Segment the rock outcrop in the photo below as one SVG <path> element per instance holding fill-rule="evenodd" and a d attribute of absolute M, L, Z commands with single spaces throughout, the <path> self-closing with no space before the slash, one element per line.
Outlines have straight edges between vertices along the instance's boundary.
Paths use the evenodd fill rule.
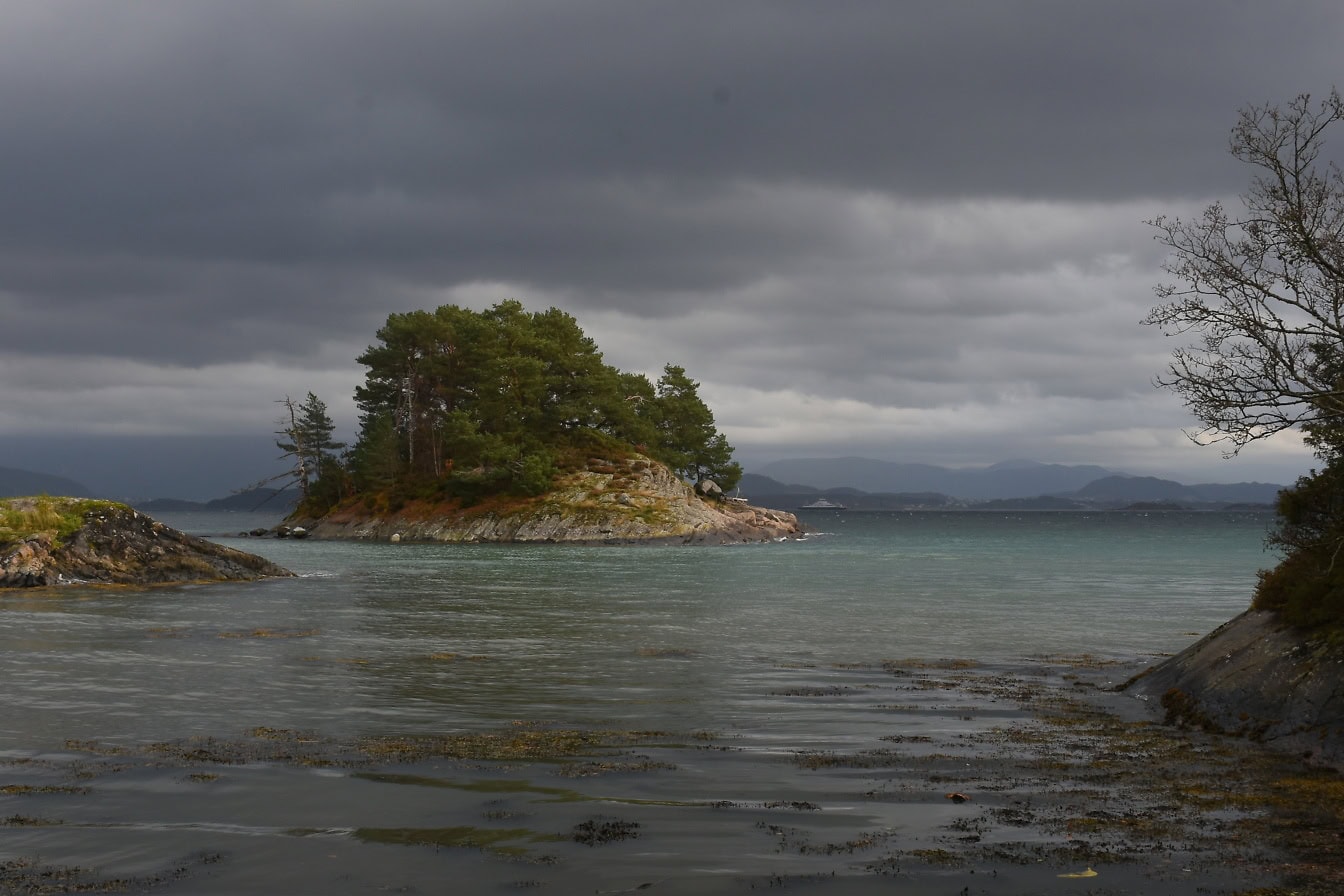
<path fill-rule="evenodd" d="M 494 499 L 467 507 L 411 503 L 392 511 L 371 510 L 360 504 L 344 507 L 320 519 L 295 519 L 290 522 L 306 529 L 312 538 L 469 543 L 669 544 L 734 544 L 796 538 L 804 533 L 794 514 L 751 506 L 738 500 L 703 498 L 664 466 L 639 455 L 623 461 L 590 460 L 588 469 L 565 476 L 550 493 L 531 499 Z"/>
<path fill-rule="evenodd" d="M 1167 723 L 1184 724 L 1254 739 L 1275 747 L 1300 753 L 1314 763 L 1344 768 L 1344 645 L 1327 637 L 1312 637 L 1281 624 L 1271 612 L 1247 611 L 1192 646 L 1146 671 L 1126 685 L 1128 691 L 1160 702 Z"/>
<path fill-rule="evenodd" d="M 125 505 L 103 501 L 45 497 L 0 500 L 0 510 L 12 524 L 30 523 L 26 525 L 0 525 L 0 587 L 32 587 L 82 583 L 142 585 L 254 579 L 294 574 L 262 558 L 177 531 Z"/>

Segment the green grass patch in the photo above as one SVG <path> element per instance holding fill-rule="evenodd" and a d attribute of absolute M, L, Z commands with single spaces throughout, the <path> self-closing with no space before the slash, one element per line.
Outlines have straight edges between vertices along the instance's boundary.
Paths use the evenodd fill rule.
<path fill-rule="evenodd" d="M 87 516 L 93 512 L 116 510 L 124 511 L 131 510 L 125 504 L 102 500 L 43 496 L 12 498 L 0 501 L 0 544 L 12 543 L 40 535 L 51 536 L 53 547 L 59 546 L 63 541 L 82 527 Z"/>

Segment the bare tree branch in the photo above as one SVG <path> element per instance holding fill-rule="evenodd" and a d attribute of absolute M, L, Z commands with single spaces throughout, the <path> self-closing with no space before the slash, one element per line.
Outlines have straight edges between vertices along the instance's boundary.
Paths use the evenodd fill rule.
<path fill-rule="evenodd" d="M 1194 336 L 1193 343 L 1176 349 L 1167 370 L 1155 382 L 1179 394 L 1203 426 L 1189 436 L 1200 443 L 1222 442 L 1233 455 L 1248 443 L 1296 426 L 1315 427 L 1344 422 L 1344 183 L 1337 165 L 1320 163 L 1326 131 L 1344 118 L 1344 100 L 1336 90 L 1316 106 L 1305 93 L 1286 106 L 1251 106 L 1242 111 L 1231 138 L 1231 151 L 1235 158 L 1262 169 L 1243 198 L 1246 216 L 1233 219 L 1220 204 L 1212 205 L 1194 222 L 1162 217 L 1149 222 L 1158 232 L 1155 239 L 1172 251 L 1164 268 L 1176 281 L 1155 288 L 1162 303 L 1143 321 L 1173 336 Z"/>

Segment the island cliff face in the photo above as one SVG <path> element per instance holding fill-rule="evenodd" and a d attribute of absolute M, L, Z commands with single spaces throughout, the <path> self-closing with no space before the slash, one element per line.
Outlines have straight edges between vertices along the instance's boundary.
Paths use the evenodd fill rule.
<path fill-rule="evenodd" d="M 177 531 L 124 505 L 112 502 L 43 497 L 0 500 L 0 535 L 0 587 L 35 587 L 74 584 L 115 584 L 138 585 L 245 580 L 294 574 L 262 558 Z"/>
<path fill-rule="evenodd" d="M 317 538 L 466 543 L 676 544 L 731 544 L 769 541 L 797 537 L 804 533 L 794 514 L 754 507 L 733 499 L 704 499 L 662 465 L 639 455 L 619 461 L 591 459 L 586 470 L 563 476 L 549 493 L 533 498 L 492 499 L 467 507 L 412 503 L 395 510 L 372 510 L 359 504 L 340 508 L 319 519 L 296 518 L 290 522 Z"/>
<path fill-rule="evenodd" d="M 1344 645 L 1327 636 L 1311 636 L 1280 623 L 1272 612 L 1251 610 L 1238 616 L 1186 650 L 1149 669 L 1126 685 L 1129 692 L 1159 701 L 1168 723 L 1187 725 L 1256 740 L 1270 746 L 1295 752 L 1315 763 L 1344 769 Z"/>

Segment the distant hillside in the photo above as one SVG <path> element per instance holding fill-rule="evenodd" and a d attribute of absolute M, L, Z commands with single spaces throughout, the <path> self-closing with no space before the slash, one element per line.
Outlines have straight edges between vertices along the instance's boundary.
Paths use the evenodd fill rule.
<path fill-rule="evenodd" d="M 868 492 L 907 493 L 934 492 L 965 500 L 986 500 L 1029 497 L 1073 492 L 1100 478 L 1115 475 L 1113 471 L 1094 465 L 1071 466 L 1018 460 L 972 470 L 951 469 L 927 464 L 911 464 L 851 457 L 843 458 L 779 460 L 752 471 L 778 481 L 797 484 L 820 490 L 849 487 Z"/>
<path fill-rule="evenodd" d="M 4 467 L 0 467 L 0 497 L 21 497 L 43 495 L 70 497 L 101 497 L 86 485 L 67 478 L 33 471 Z"/>
<path fill-rule="evenodd" d="M 787 484 L 769 476 L 755 473 L 744 473 L 739 482 L 739 487 L 743 495 L 753 497 L 768 495 L 793 494 L 817 494 L 821 490 L 814 487 L 796 484 Z"/>
<path fill-rule="evenodd" d="M 907 464 L 852 457 L 845 458 L 781 460 L 766 464 L 743 477 L 742 490 L 747 494 L 821 493 L 847 487 L 868 493 L 938 493 L 960 501 L 980 502 L 1053 496 L 1105 503 L 1147 501 L 1226 504 L 1231 503 L 1273 504 L 1282 485 L 1260 483 L 1204 484 L 1187 486 L 1170 480 L 1123 475 L 1096 465 L 1043 464 L 1024 460 L 1009 461 L 981 469 L 959 470 L 924 464 Z"/>
<path fill-rule="evenodd" d="M 980 479 L 981 487 L 996 482 L 999 490 L 1022 492 L 989 499 L 970 499 L 932 490 L 868 492 L 854 487 L 820 487 L 792 482 L 787 483 L 760 473 L 743 474 L 740 491 L 753 502 L 789 510 L 823 497 L 854 510 L 917 509 L 1021 510 L 1125 509 L 1130 508 L 1167 509 L 1186 507 L 1194 509 L 1262 509 L 1273 506 L 1283 486 L 1263 483 L 1203 484 L 1188 486 L 1174 481 L 1157 478 L 1110 474 L 1095 478 L 1074 489 L 1038 490 L 1042 485 L 1069 480 L 1077 474 L 1103 469 L 1098 467 L 1065 467 L 1016 462 L 982 471 L 998 478 Z M 907 473 L 919 467 L 947 474 L 959 472 L 921 465 L 902 465 Z M 1007 485 L 1008 477 L 1022 472 L 1015 489 Z M 950 476 L 932 480 L 957 485 Z"/>
<path fill-rule="evenodd" d="M 136 503 L 134 508 L 148 513 L 194 511 L 219 512 L 266 512 L 289 513 L 297 503 L 298 493 L 295 489 L 281 490 L 270 488 L 256 488 L 206 502 L 198 502 L 167 498 L 161 498 Z"/>
<path fill-rule="evenodd" d="M 933 492 L 881 492 L 871 493 L 852 488 L 817 489 L 801 485 L 782 483 L 769 477 L 758 474 L 744 474 L 740 483 L 741 494 L 755 504 L 778 509 L 793 510 L 822 497 L 852 510 L 943 509 L 953 501 L 947 495 Z"/>
<path fill-rule="evenodd" d="M 1179 503 L 1238 503 L 1273 504 L 1283 486 L 1261 483 L 1207 484 L 1187 486 L 1177 482 L 1153 477 L 1133 477 L 1111 476 L 1094 481 L 1075 493 L 1076 497 L 1096 501 L 1154 502 Z"/>

